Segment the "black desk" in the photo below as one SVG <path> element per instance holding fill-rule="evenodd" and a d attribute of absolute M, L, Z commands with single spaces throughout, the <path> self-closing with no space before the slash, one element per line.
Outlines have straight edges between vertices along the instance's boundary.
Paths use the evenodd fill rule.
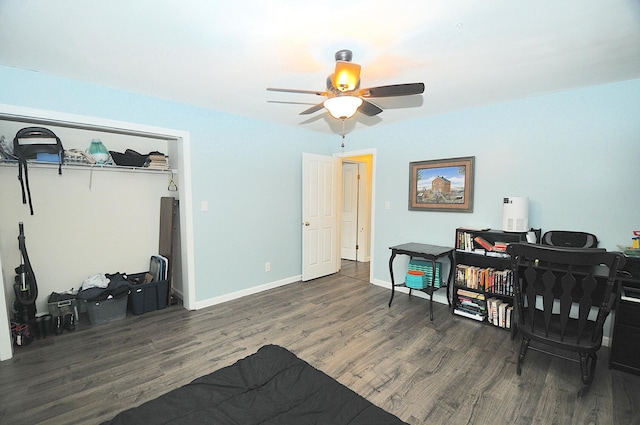
<path fill-rule="evenodd" d="M 637 298 L 629 297 L 630 293 L 640 291 L 640 258 L 627 256 L 623 270 L 619 274 L 622 291 L 626 296 L 618 296 L 609 357 L 609 367 L 640 375 L 640 304 Z"/>
<path fill-rule="evenodd" d="M 433 300 L 433 294 L 438 288 L 435 287 L 436 266 L 436 260 L 440 258 L 447 257 L 450 262 L 450 266 L 446 284 L 440 286 L 446 289 L 447 301 L 449 305 L 451 304 L 449 290 L 450 282 L 454 265 L 453 254 L 455 248 L 449 247 L 417 243 L 407 243 L 390 247 L 392 253 L 389 262 L 389 267 L 391 279 L 391 297 L 389 303 L 389 307 L 391 306 L 394 296 L 396 286 L 406 287 L 405 283 L 395 284 L 393 268 L 393 262 L 397 254 L 407 255 L 411 258 L 422 258 L 431 261 L 432 265 L 432 277 L 430 285 L 422 289 L 416 289 L 429 294 L 430 298 L 429 309 L 430 307 L 430 320 L 433 320 L 432 304 Z M 411 295 L 412 288 L 409 288 L 409 295 Z"/>

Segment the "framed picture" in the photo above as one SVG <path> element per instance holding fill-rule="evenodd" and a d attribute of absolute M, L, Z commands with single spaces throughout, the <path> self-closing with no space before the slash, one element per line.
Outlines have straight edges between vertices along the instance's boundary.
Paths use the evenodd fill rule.
<path fill-rule="evenodd" d="M 473 212 L 473 197 L 474 167 L 475 157 L 465 157 L 414 162 L 410 162 L 409 191 L 409 210 L 430 211 Z"/>

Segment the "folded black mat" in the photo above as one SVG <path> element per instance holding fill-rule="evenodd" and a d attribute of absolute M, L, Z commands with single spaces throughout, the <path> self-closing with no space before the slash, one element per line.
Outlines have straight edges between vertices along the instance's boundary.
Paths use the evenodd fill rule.
<path fill-rule="evenodd" d="M 334 425 L 346 424 L 353 425 L 401 425 L 406 423 L 360 396 L 324 373 L 316 369 L 284 348 L 274 345 L 268 345 L 261 348 L 254 354 L 240 360 L 231 366 L 225 367 L 137 407 L 122 412 L 104 424 L 116 425 L 189 424 L 251 425 L 256 424 L 301 425 L 313 424 Z"/>

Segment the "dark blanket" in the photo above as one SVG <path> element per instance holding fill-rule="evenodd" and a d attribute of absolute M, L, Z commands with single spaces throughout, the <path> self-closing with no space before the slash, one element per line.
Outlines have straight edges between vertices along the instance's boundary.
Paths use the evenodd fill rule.
<path fill-rule="evenodd" d="M 256 353 L 238 361 L 233 365 L 223 368 L 135 408 L 122 412 L 105 424 L 117 425 L 122 424 L 134 425 L 165 424 L 218 424 L 249 425 L 254 424 L 303 425 L 312 424 L 335 425 L 345 424 L 356 425 L 369 425 L 406 424 L 391 414 L 376 406 L 322 372 L 314 368 L 284 348 L 274 345 L 266 345 Z"/>

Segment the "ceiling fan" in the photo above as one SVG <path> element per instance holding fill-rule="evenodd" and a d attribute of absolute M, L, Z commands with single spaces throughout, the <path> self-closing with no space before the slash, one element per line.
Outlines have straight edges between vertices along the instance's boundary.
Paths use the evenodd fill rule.
<path fill-rule="evenodd" d="M 300 90 L 296 89 L 274 88 L 270 87 L 266 90 L 272 91 L 318 95 L 327 97 L 326 100 L 301 112 L 300 115 L 312 114 L 325 107 L 334 118 L 344 120 L 353 116 L 358 111 L 368 116 L 374 116 L 382 112 L 381 108 L 366 99 L 374 98 L 402 96 L 422 94 L 425 88 L 424 83 L 414 83 L 390 85 L 366 88 L 360 88 L 360 65 L 352 62 L 352 51 L 344 49 L 336 52 L 335 57 L 336 63 L 335 72 L 327 77 L 326 84 L 326 91 Z"/>

